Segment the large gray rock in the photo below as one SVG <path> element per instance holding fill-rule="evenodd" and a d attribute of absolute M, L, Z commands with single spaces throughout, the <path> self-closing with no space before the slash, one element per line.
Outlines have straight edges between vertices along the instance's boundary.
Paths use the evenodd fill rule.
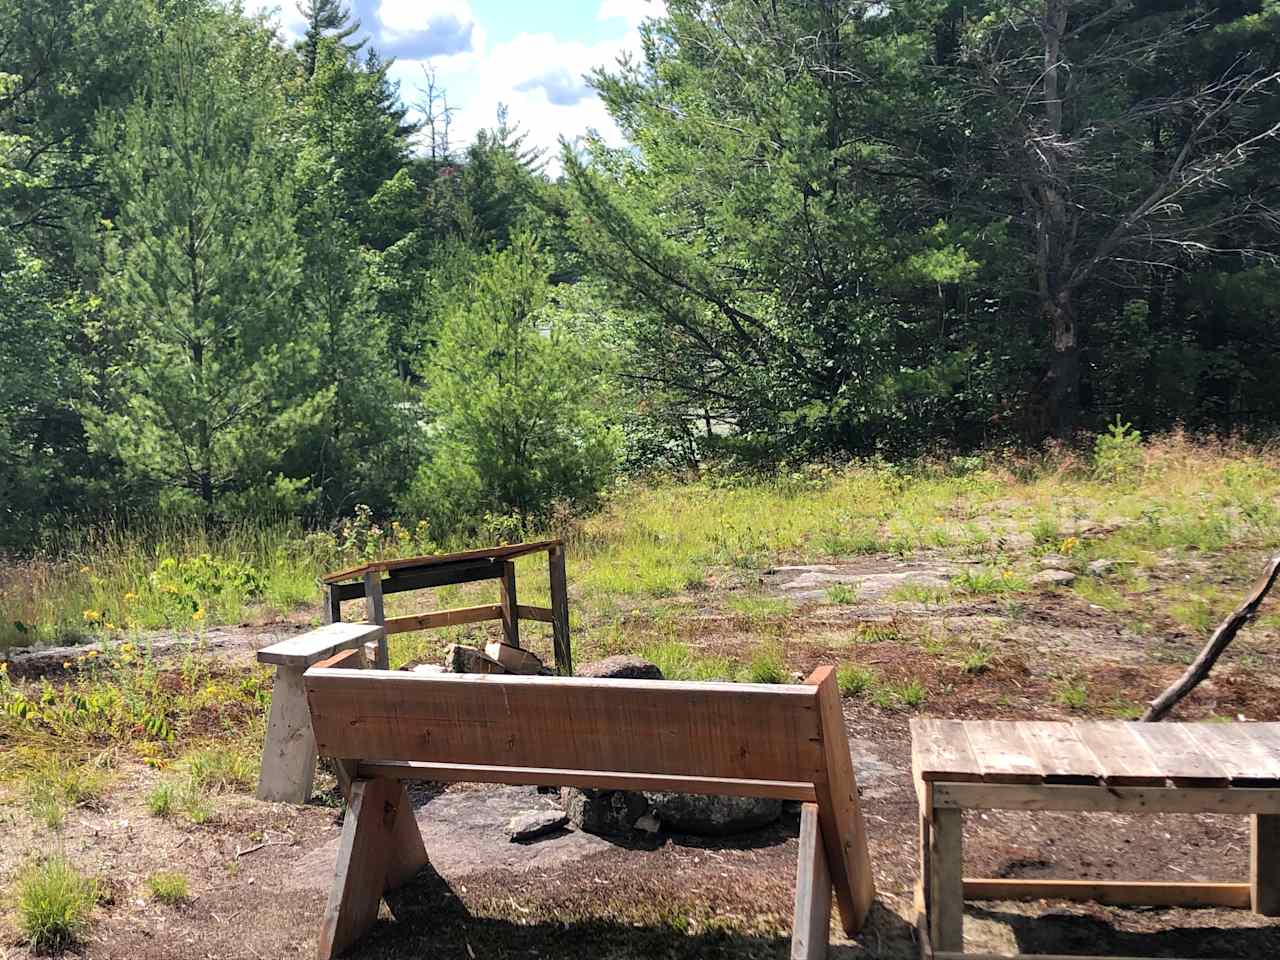
<path fill-rule="evenodd" d="M 665 829 L 672 832 L 706 836 L 726 836 L 762 828 L 778 820 L 782 812 L 782 801 L 777 799 L 727 796 L 714 796 L 658 792 L 649 792 L 644 794 Z"/>
<path fill-rule="evenodd" d="M 487 656 L 480 650 L 461 644 L 453 644 L 447 649 L 444 660 L 445 672 L 461 673 L 500 674 L 508 672 L 500 663 Z"/>
<path fill-rule="evenodd" d="M 627 679 L 660 680 L 664 679 L 662 672 L 656 664 L 637 656 L 618 655 L 586 664 L 575 670 L 576 676 L 609 679 Z"/>
<path fill-rule="evenodd" d="M 527 842 L 547 835 L 563 827 L 569 818 L 563 811 L 552 809 L 525 810 L 508 820 L 507 828 L 511 842 Z"/>
<path fill-rule="evenodd" d="M 1036 586 L 1054 587 L 1071 585 L 1076 579 L 1076 574 L 1070 571 L 1058 569 L 1045 569 L 1029 577 L 1029 583 Z"/>
<path fill-rule="evenodd" d="M 643 793 L 633 791 L 585 789 L 564 787 L 561 794 L 561 801 L 571 823 L 582 831 L 600 836 L 631 838 L 637 833 L 637 822 L 649 812 L 649 804 Z"/>

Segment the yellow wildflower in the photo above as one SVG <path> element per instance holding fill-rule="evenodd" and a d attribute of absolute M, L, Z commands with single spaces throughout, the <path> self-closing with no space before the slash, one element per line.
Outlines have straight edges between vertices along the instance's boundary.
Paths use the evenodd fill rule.
<path fill-rule="evenodd" d="M 91 659 L 95 659 L 98 655 L 99 651 L 95 650 L 90 650 L 85 654 L 86 658 Z"/>
<path fill-rule="evenodd" d="M 62 665 L 63 669 L 69 669 L 72 667 L 72 663 L 69 661 L 63 661 Z"/>
<path fill-rule="evenodd" d="M 108 621 L 105 626 L 108 631 L 113 631 L 116 629 L 116 625 L 112 622 Z"/>
<path fill-rule="evenodd" d="M 202 607 L 196 609 L 192 614 L 192 621 L 198 621 L 203 620 L 205 616 L 205 612 Z"/>
<path fill-rule="evenodd" d="M 130 591 L 125 593 L 124 598 L 123 598 L 125 602 L 132 602 L 138 600 L 138 595 L 134 592 Z"/>
<path fill-rule="evenodd" d="M 94 622 L 100 619 L 101 615 L 100 611 L 90 608 L 83 610 L 83 617 L 86 622 Z"/>
<path fill-rule="evenodd" d="M 87 566 L 81 566 L 79 573 L 86 574 L 90 572 L 90 568 Z"/>

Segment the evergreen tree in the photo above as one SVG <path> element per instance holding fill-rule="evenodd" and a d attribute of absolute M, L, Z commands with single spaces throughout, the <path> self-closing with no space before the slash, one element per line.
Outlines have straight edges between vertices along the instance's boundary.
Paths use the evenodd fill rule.
<path fill-rule="evenodd" d="M 349 11 L 340 0 L 304 0 L 297 7 L 307 21 L 307 30 L 297 46 L 303 57 L 304 76 L 309 80 L 313 77 L 319 58 L 319 51 L 324 40 L 330 41 L 347 57 L 353 56 L 365 45 L 365 38 L 353 43 L 349 39 L 362 28 L 359 19 L 351 23 Z"/>
<path fill-rule="evenodd" d="M 91 436 L 98 448 L 118 456 L 136 477 L 202 500 L 206 510 L 226 495 L 265 496 L 290 494 L 299 484 L 278 474 L 280 459 L 315 413 L 300 391 L 314 362 L 314 346 L 301 338 L 288 304 L 298 276 L 298 254 L 291 216 L 275 79 L 243 72 L 243 63 L 262 64 L 271 49 L 260 34 L 250 36 L 255 56 L 243 56 L 221 13 L 188 3 L 173 20 L 145 87 L 119 117 L 108 117 L 98 134 L 105 174 L 120 205 L 107 233 L 107 320 L 97 334 L 101 346 L 118 350 L 118 358 L 100 384 L 104 405 L 91 412 Z"/>
<path fill-rule="evenodd" d="M 516 518 L 522 528 L 546 512 L 556 499 L 587 502 L 599 493 L 616 463 L 618 438 L 610 423 L 604 390 L 602 356 L 574 333 L 568 316 L 551 304 L 550 263 L 527 232 L 514 235 L 510 247 L 485 257 L 467 294 L 447 317 L 429 364 L 431 379 L 426 404 L 436 418 L 430 431 L 435 444 L 428 462 L 419 472 L 410 503 L 444 532 L 491 515 Z"/>

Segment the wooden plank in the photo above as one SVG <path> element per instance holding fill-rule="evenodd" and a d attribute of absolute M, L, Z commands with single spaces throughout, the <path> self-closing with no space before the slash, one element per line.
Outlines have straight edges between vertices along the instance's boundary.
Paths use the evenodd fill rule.
<path fill-rule="evenodd" d="M 910 720 L 913 766 L 922 780 L 929 781 L 937 779 L 955 782 L 982 780 L 982 770 L 965 734 L 963 722 L 920 718 Z"/>
<path fill-rule="evenodd" d="M 965 721 L 963 728 L 979 767 L 984 782 L 1009 783 L 1037 783 L 1041 781 L 1043 772 L 1030 745 L 1026 742 L 1016 722 L 984 721 Z"/>
<path fill-rule="evenodd" d="M 875 894 L 866 835 L 834 668 L 825 665 L 814 671 L 805 682 L 816 694 L 820 756 L 814 785 L 819 809 L 820 828 L 844 931 L 852 937 L 863 927 Z M 794 772 L 773 775 L 793 779 L 803 779 Z M 792 750 L 799 745 L 793 741 Z"/>
<path fill-rule="evenodd" d="M 606 770 L 583 770 L 465 764 L 414 762 L 359 762 L 359 776 L 455 783 L 496 783 L 520 786 L 571 786 L 613 790 L 660 791 L 695 794 L 764 797 L 813 803 L 817 799 L 812 782 L 715 778 L 661 774 L 618 773 Z"/>
<path fill-rule="evenodd" d="M 1280 786 L 1280 756 L 1268 746 L 1267 738 L 1275 733 L 1273 729 L 1253 730 L 1261 727 L 1274 728 L 1275 724 L 1215 723 L 1183 724 L 1184 729 L 1231 779 L 1231 785 L 1266 788 Z"/>
<path fill-rule="evenodd" d="M 356 648 L 340 652 L 313 665 L 317 669 L 364 669 L 366 662 L 365 647 L 361 646 Z"/>
<path fill-rule="evenodd" d="M 380 576 L 375 570 L 365 574 L 366 621 L 385 626 L 386 618 Z M 389 668 L 389 660 L 385 630 L 384 626 L 384 632 L 378 640 L 377 653 L 374 663 L 376 669 L 385 670 Z"/>
<path fill-rule="evenodd" d="M 363 623 L 332 623 L 262 648 L 256 654 L 258 662 L 297 667 L 303 669 L 341 650 L 355 647 L 382 636 L 383 628 L 378 625 Z"/>
<path fill-rule="evenodd" d="M 963 950 L 963 916 L 964 910 L 962 810 L 940 808 L 935 805 L 930 815 L 930 888 L 928 893 L 930 928 L 930 937 L 937 950 Z"/>
<path fill-rule="evenodd" d="M 1106 723 L 1089 722 L 1076 725 L 1077 734 L 1097 760 L 1107 784 L 1115 786 L 1145 785 L 1150 786 L 1164 785 L 1167 780 L 1157 759 L 1132 729 L 1133 724 L 1121 722 Z"/>
<path fill-rule="evenodd" d="M 1160 766 L 1161 772 L 1177 786 L 1193 787 L 1212 786 L 1227 786 L 1230 781 L 1229 774 L 1210 757 L 1180 724 L 1168 723 L 1134 723 L 1128 728 L 1143 741 Z"/>
<path fill-rule="evenodd" d="M 332 585 L 321 582 L 323 597 L 324 614 L 326 623 L 337 623 L 342 621 L 341 608 L 341 599 Z"/>
<path fill-rule="evenodd" d="M 1044 783 L 1098 783 L 1102 776 L 1102 770 L 1095 756 L 1080 740 L 1073 725 L 1068 723 L 1031 721 L 1018 723 L 1019 728 L 1042 769 Z"/>
<path fill-rule="evenodd" d="M 1035 900 L 1046 899 L 1095 902 L 1109 905 L 1193 907 L 1210 906 L 1247 909 L 1250 901 L 1250 886 L 1243 883 L 1098 881 L 1088 880 L 1028 879 L 979 879 L 965 878 L 964 883 L 964 897 L 971 900 Z"/>
<path fill-rule="evenodd" d="M 517 614 L 519 619 L 535 621 L 554 624 L 554 612 L 550 608 L 524 605 L 517 605 Z"/>
<path fill-rule="evenodd" d="M 552 614 L 553 642 L 555 664 L 557 673 L 562 676 L 573 676 L 572 652 L 569 631 L 570 625 L 567 590 L 566 561 L 564 545 L 557 545 L 550 550 L 548 554 L 550 598 Z"/>
<path fill-rule="evenodd" d="M 312 731 L 301 667 L 280 665 L 276 669 L 256 795 L 259 800 L 300 804 L 306 802 L 311 794 L 318 748 Z"/>
<path fill-rule="evenodd" d="M 828 951 L 832 902 L 832 883 L 820 834 L 819 813 L 816 804 L 807 803 L 802 806 L 790 957 L 794 960 L 824 960 Z"/>
<path fill-rule="evenodd" d="M 502 615 L 501 608 L 495 604 L 468 607 L 453 608 L 425 613 L 388 618 L 385 624 L 387 634 L 393 634 L 477 622 L 500 619 Z"/>
<path fill-rule="evenodd" d="M 507 561 L 502 564 L 502 574 L 499 579 L 500 607 L 504 642 L 519 649 L 519 625 L 517 610 L 517 591 L 515 565 L 513 561 Z"/>
<path fill-rule="evenodd" d="M 541 541 L 495 546 L 445 554 L 420 556 L 377 561 L 326 574 L 322 578 L 322 582 L 329 583 L 361 578 L 368 572 L 387 572 L 405 570 L 412 570 L 457 563 L 462 561 L 487 559 L 491 560 L 510 559 L 537 552 L 547 551 L 563 543 L 559 538 Z"/>
<path fill-rule="evenodd" d="M 1151 813 L 1208 813 L 1229 814 L 1280 813 L 1280 789 L 1133 787 L 1059 785 L 998 785 L 955 783 L 934 783 L 935 805 L 971 809 L 1095 811 Z"/>
<path fill-rule="evenodd" d="M 362 936 L 375 921 L 384 890 L 394 837 L 394 818 L 387 815 L 389 805 L 394 811 L 398 797 L 403 794 L 403 785 L 389 779 L 353 782 L 334 871 L 333 882 L 321 929 L 317 954 L 323 960 L 336 957 Z"/>
<path fill-rule="evenodd" d="M 495 579 L 501 575 L 501 568 L 498 563 L 487 560 L 467 561 L 419 570 L 398 571 L 380 581 L 384 596 L 400 592 Z M 365 597 L 366 583 L 362 580 L 354 583 L 333 584 L 334 595 L 341 601 L 360 599 Z"/>
<path fill-rule="evenodd" d="M 707 776 L 717 778 L 815 782 L 824 766 L 815 688 L 802 685 L 725 684 L 576 678 L 331 670 L 311 671 L 305 677 L 313 727 L 323 755 L 366 760 L 419 761 Z"/>
<path fill-rule="evenodd" d="M 1280 916 L 1280 815 L 1256 815 L 1251 818 L 1250 888 L 1250 906 L 1256 913 L 1270 917 Z"/>

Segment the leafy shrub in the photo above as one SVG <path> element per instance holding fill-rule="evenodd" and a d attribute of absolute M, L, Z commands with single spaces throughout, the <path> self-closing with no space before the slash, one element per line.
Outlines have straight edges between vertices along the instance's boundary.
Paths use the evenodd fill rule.
<path fill-rule="evenodd" d="M 1097 479 L 1108 482 L 1122 482 L 1134 479 L 1141 471 L 1143 465 L 1142 434 L 1117 417 L 1116 421 L 1108 427 L 1107 432 L 1098 436 L 1094 442 L 1093 473 Z"/>
<path fill-rule="evenodd" d="M 18 876 L 16 904 L 19 928 L 34 949 L 43 952 L 52 952 L 70 946 L 80 939 L 87 928 L 89 916 L 97 898 L 97 882 L 78 873 L 63 857 L 56 857 L 28 867 Z"/>
<path fill-rule="evenodd" d="M 166 620 L 171 623 L 184 623 L 203 619 L 205 610 L 210 604 L 230 599 L 240 603 L 261 597 L 265 588 L 265 581 L 252 565 L 231 557 L 215 557 L 207 552 L 199 555 L 182 559 L 167 557 L 162 560 L 149 577 L 152 588 L 161 600 Z"/>

